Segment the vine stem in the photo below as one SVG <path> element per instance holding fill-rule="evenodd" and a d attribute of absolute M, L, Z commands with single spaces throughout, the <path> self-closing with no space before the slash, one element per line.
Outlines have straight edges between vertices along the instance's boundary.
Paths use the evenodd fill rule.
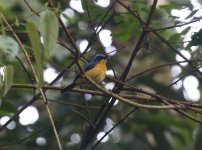
<path fill-rule="evenodd" d="M 25 49 L 22 43 L 18 37 L 17 35 L 9 24 L 6 19 L 2 13 L 0 13 L 0 15 L 8 27 L 18 43 L 22 49 L 25 56 L 27 60 L 32 72 L 34 76 L 34 78 L 37 84 L 39 81 L 35 71 L 31 61 L 28 55 L 28 54 Z M 39 87 L 39 90 L 40 92 L 45 105 L 46 111 L 47 109 L 48 114 L 53 130 L 53 131 L 55 135 L 56 139 L 59 149 L 60 150 L 62 150 L 62 148 L 58 133 L 57 132 L 56 127 L 54 122 L 53 117 L 51 113 L 50 109 L 47 102 L 47 99 L 44 92 L 43 91 L 41 87 Z"/>

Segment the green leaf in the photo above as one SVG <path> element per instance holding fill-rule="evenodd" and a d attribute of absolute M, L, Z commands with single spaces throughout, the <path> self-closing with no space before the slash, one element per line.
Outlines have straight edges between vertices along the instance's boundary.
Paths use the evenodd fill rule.
<path fill-rule="evenodd" d="M 195 46 L 202 45 L 202 29 L 200 29 L 200 31 L 193 34 L 191 38 L 192 39 L 191 44 L 193 46 Z"/>
<path fill-rule="evenodd" d="M 123 42 L 125 42 L 129 40 L 130 36 L 129 34 L 122 34 L 124 35 L 120 36 L 120 40 Z"/>
<path fill-rule="evenodd" d="M 2 89 L 3 85 L 4 77 L 5 67 L 6 66 L 0 65 L 0 91 Z"/>
<path fill-rule="evenodd" d="M 4 73 L 5 67 L 4 66 L 0 66 L 0 107 L 1 105 L 3 96 L 4 88 L 4 78 L 5 74 Z"/>
<path fill-rule="evenodd" d="M 41 15 L 40 25 L 41 29 L 40 31 L 43 39 L 43 43 L 45 50 L 45 55 L 46 59 L 50 57 L 50 54 L 52 50 L 55 46 L 57 41 L 58 36 L 58 32 L 59 28 L 58 21 L 57 17 L 54 12 L 47 9 L 48 10 L 43 11 Z"/>
<path fill-rule="evenodd" d="M 192 11 L 185 19 L 191 18 L 193 16 L 198 12 L 198 8 L 197 10 Z"/>
<path fill-rule="evenodd" d="M 15 20 L 15 24 L 18 28 L 20 26 L 20 22 L 18 18 L 17 17 L 16 15 Z"/>
<path fill-rule="evenodd" d="M 117 16 L 113 16 L 115 17 L 113 18 L 116 23 L 116 24 L 120 24 L 120 23 L 124 22 L 124 17 L 120 15 L 115 15 Z"/>
<path fill-rule="evenodd" d="M 17 111 L 16 107 L 14 107 L 11 103 L 7 101 L 3 101 L 1 107 L 0 111 L 0 115 L 10 115 L 11 113 L 15 113 Z"/>
<path fill-rule="evenodd" d="M 67 21 L 68 19 L 68 22 L 72 24 L 75 23 L 75 19 L 71 17 L 70 17 L 64 13 L 62 13 L 62 15 Z"/>
<path fill-rule="evenodd" d="M 40 38 L 39 33 L 36 27 L 33 23 L 27 23 L 26 26 L 27 30 L 31 43 L 34 55 L 34 57 L 36 62 L 35 69 L 37 74 L 38 80 L 39 78 L 38 84 L 40 85 L 42 82 L 43 77 L 42 72 L 42 48 L 40 42 Z"/>
<path fill-rule="evenodd" d="M 190 31 L 191 27 L 190 26 L 186 28 L 180 33 L 183 35 L 185 35 Z"/>
<path fill-rule="evenodd" d="M 160 5 L 159 7 L 164 10 L 169 14 L 170 14 L 171 10 L 174 9 L 178 9 L 181 7 L 179 5 L 173 2 L 170 3 L 165 5 Z"/>
<path fill-rule="evenodd" d="M 19 48 L 19 46 L 17 42 L 12 38 L 8 36 L 2 35 L 0 35 L 0 55 L 5 55 L 3 54 L 9 55 L 13 57 L 14 57 L 18 54 Z"/>
<path fill-rule="evenodd" d="M 2 73 L 1 75 L 1 72 L 2 70 L 3 72 L 3 68 L 0 67 L 0 97 L 3 89 L 3 81 L 4 79 L 3 80 L 4 76 Z"/>
<path fill-rule="evenodd" d="M 4 88 L 3 97 L 5 97 L 5 96 L 9 90 L 13 82 L 13 78 L 14 70 L 12 65 L 8 65 L 5 67 L 4 78 L 4 82 L 3 80 L 4 84 Z"/>
<path fill-rule="evenodd" d="M 96 22 L 100 22 L 103 18 L 103 17 L 105 14 L 106 13 L 102 13 L 106 10 L 103 8 L 98 6 L 94 3 L 91 1 L 87 0 L 87 1 L 84 0 L 80 2 L 82 2 L 82 7 L 86 13 L 88 8 L 92 21 L 93 20 L 96 20 Z M 89 20 L 89 19 L 88 15 L 84 15 L 83 14 L 82 19 Z M 110 12 L 108 15 L 110 16 Z"/>
<path fill-rule="evenodd" d="M 179 42 L 181 35 L 182 34 L 177 33 L 175 34 L 174 34 L 170 37 L 168 41 L 172 44 L 174 44 L 179 43 Z"/>

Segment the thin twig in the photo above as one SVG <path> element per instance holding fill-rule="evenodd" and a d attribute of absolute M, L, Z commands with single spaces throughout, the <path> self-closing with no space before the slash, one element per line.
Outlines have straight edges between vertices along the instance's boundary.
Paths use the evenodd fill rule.
<path fill-rule="evenodd" d="M 188 61 L 179 61 L 175 62 L 172 62 L 160 65 L 147 69 L 141 72 L 131 76 L 132 77 L 127 78 L 126 82 L 127 81 L 129 81 L 135 78 L 144 74 L 148 72 L 150 72 L 157 69 L 164 67 L 171 67 L 173 65 L 182 63 L 186 63 Z M 201 62 L 202 60 L 198 59 L 199 60 L 189 60 L 192 62 Z"/>
<path fill-rule="evenodd" d="M 177 27 L 181 27 L 192 23 L 200 21 L 202 19 L 193 19 L 195 20 L 191 20 L 190 22 L 181 23 L 176 25 L 165 27 L 154 29 L 149 29 L 147 30 L 148 32 L 153 31 L 160 31 L 168 29 L 176 28 Z"/>
<path fill-rule="evenodd" d="M 89 40 L 89 42 L 87 46 L 82 54 L 83 56 L 85 54 L 90 47 L 93 42 L 95 39 L 96 34 L 99 34 L 102 29 L 106 26 L 109 21 L 110 21 L 114 14 L 112 14 L 104 23 L 104 21 L 110 12 L 112 8 L 113 8 L 116 3 L 116 1 L 113 1 L 111 5 L 107 10 L 104 16 L 103 17 L 95 30 Z M 98 28 L 101 27 L 100 29 Z"/>
<path fill-rule="evenodd" d="M 187 76 L 194 72 L 198 71 L 202 66 L 201 66 L 197 67 L 197 68 L 192 70 L 181 77 L 169 85 L 162 89 L 158 92 L 157 91 L 156 95 L 160 95 L 158 94 L 162 93 L 167 89 L 176 84 L 178 83 L 176 82 L 178 82 Z"/>
<path fill-rule="evenodd" d="M 16 58 L 19 62 L 20 64 L 23 68 L 30 82 L 30 83 L 34 84 L 33 79 L 29 73 L 25 66 L 21 60 L 17 55 Z"/>
<path fill-rule="evenodd" d="M 134 108 L 125 115 L 124 116 L 120 121 L 119 119 L 119 122 L 114 125 L 111 129 L 106 132 L 105 133 L 102 137 L 103 138 L 101 138 L 95 143 L 91 149 L 92 150 L 94 150 L 98 145 L 99 144 L 100 144 L 103 139 L 110 133 L 118 126 L 126 120 L 130 115 L 134 113 L 134 111 L 138 109 L 139 108 Z"/>
<path fill-rule="evenodd" d="M 39 13 L 38 13 L 32 9 L 32 8 L 27 1 L 28 0 L 24 0 L 25 3 L 32 12 L 38 16 L 40 16 Z"/>
<path fill-rule="evenodd" d="M 82 99 L 85 106 L 85 110 L 87 114 L 89 122 L 90 122 L 90 125 L 92 125 L 91 121 L 92 119 L 91 114 L 88 107 L 88 103 L 87 102 L 84 94 L 82 94 Z"/>
<path fill-rule="evenodd" d="M 35 136 L 40 133 L 45 132 L 47 130 L 47 126 L 46 128 L 41 129 L 37 131 L 32 134 L 25 137 L 17 141 L 10 143 L 6 144 L 2 144 L 1 143 L 0 148 L 2 148 L 2 149 L 6 147 L 15 145 L 20 144 L 21 144 L 34 136 Z"/>

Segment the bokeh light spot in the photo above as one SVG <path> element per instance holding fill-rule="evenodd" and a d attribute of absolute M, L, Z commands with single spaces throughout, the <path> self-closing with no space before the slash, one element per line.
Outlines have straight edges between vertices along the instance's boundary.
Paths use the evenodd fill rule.
<path fill-rule="evenodd" d="M 19 121 L 22 125 L 26 125 L 33 124 L 37 121 L 39 117 L 38 111 L 34 106 L 30 106 L 26 108 L 19 116 Z"/>
<path fill-rule="evenodd" d="M 179 75 L 182 71 L 181 67 L 178 65 L 174 65 L 173 67 L 172 65 L 171 72 L 172 76 L 175 77 Z"/>
<path fill-rule="evenodd" d="M 72 143 L 75 143 L 76 144 L 80 142 L 81 140 L 81 138 L 79 134 L 75 133 L 73 134 L 72 134 L 70 138 Z"/>
<path fill-rule="evenodd" d="M 57 71 L 53 68 L 52 67 L 48 67 L 48 68 L 44 70 L 43 77 L 44 75 L 44 79 L 47 83 L 51 83 L 58 75 Z"/>
<path fill-rule="evenodd" d="M 109 76 L 114 77 L 114 73 L 113 70 L 109 69 L 111 70 L 107 70 L 106 75 Z"/>
<path fill-rule="evenodd" d="M 4 125 L 10 118 L 9 116 L 2 116 L 4 117 L 0 118 L 0 126 Z M 13 121 L 11 121 L 6 127 L 11 130 L 15 129 L 16 125 L 17 124 Z"/>
<path fill-rule="evenodd" d="M 81 0 L 71 0 L 70 3 L 70 7 L 74 9 L 75 10 L 80 13 L 84 13 L 84 10 L 82 6 Z"/>
<path fill-rule="evenodd" d="M 114 82 L 110 82 L 106 84 L 105 87 L 107 90 L 112 90 L 114 87 L 115 83 Z"/>
<path fill-rule="evenodd" d="M 106 29 L 103 29 L 103 30 L 99 32 L 99 36 L 100 40 L 104 47 L 109 47 L 112 43 L 111 31 Z"/>
<path fill-rule="evenodd" d="M 36 140 L 36 144 L 39 146 L 45 146 L 46 144 L 46 139 L 43 137 L 38 137 Z"/>
<path fill-rule="evenodd" d="M 194 76 L 192 75 L 190 75 L 186 77 L 183 81 L 183 85 L 184 89 L 183 93 L 185 98 L 188 100 L 197 101 L 199 100 L 201 96 L 200 92 L 198 88 L 199 87 L 199 83 L 198 79 Z"/>
<path fill-rule="evenodd" d="M 183 84 L 184 88 L 190 90 L 188 89 L 198 88 L 199 84 L 199 82 L 197 78 L 195 76 L 191 75 L 189 76 L 188 76 L 184 79 Z"/>
<path fill-rule="evenodd" d="M 173 85 L 173 87 L 174 89 L 179 90 L 182 87 L 182 81 L 181 80 L 179 80 L 179 78 L 174 79 L 172 83 L 176 82 L 176 84 Z M 177 80 L 178 82 L 176 82 Z M 179 80 L 179 81 L 178 80 Z"/>
<path fill-rule="evenodd" d="M 99 141 L 105 134 L 105 132 L 99 132 L 97 135 L 97 140 Z M 102 139 L 101 143 L 107 142 L 109 140 L 109 136 L 108 135 L 106 136 Z"/>
<path fill-rule="evenodd" d="M 94 0 L 94 3 L 99 6 L 104 7 L 104 8 L 109 6 L 110 2 L 110 0 Z"/>
<path fill-rule="evenodd" d="M 68 22 L 68 18 L 67 17 L 72 18 L 74 17 L 74 14 L 75 16 L 74 10 L 70 9 L 72 8 L 68 8 L 66 9 L 61 13 L 60 17 L 65 26 L 67 26 L 69 21 Z M 64 16 L 68 16 L 66 17 Z"/>
<path fill-rule="evenodd" d="M 191 54 L 189 52 L 185 50 L 181 50 L 180 52 L 185 58 L 190 59 L 191 58 Z M 185 61 L 184 58 L 183 58 L 179 55 L 177 53 L 176 57 L 176 61 Z M 184 62 L 186 63 L 180 63 L 181 66 L 185 66 L 189 63 Z"/>

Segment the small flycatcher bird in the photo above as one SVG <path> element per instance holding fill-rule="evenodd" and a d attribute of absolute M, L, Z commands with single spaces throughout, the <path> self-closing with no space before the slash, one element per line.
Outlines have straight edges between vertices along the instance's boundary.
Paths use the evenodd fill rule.
<path fill-rule="evenodd" d="M 106 55 L 102 54 L 97 54 L 95 58 L 85 65 L 83 69 L 85 73 L 85 75 L 97 83 L 99 83 L 103 81 L 105 79 L 106 75 L 107 68 L 106 65 Z M 61 93 L 65 93 L 64 92 L 73 88 L 78 85 L 80 85 L 88 83 L 84 78 L 82 75 L 81 71 L 80 73 L 78 73 L 76 77 L 72 83 L 68 85 L 63 89 L 62 89 Z"/>

